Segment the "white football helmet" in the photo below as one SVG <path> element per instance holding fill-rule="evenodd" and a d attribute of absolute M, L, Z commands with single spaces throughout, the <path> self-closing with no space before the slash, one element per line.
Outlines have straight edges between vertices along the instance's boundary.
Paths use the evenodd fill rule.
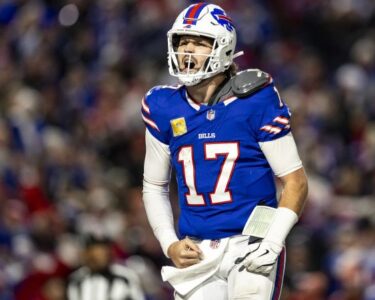
<path fill-rule="evenodd" d="M 169 73 L 173 76 L 178 77 L 182 84 L 189 86 L 196 85 L 204 79 L 211 77 L 228 69 L 232 65 L 236 42 L 236 31 L 231 20 L 222 8 L 216 5 L 204 3 L 198 3 L 189 6 L 180 13 L 172 27 L 167 34 L 168 40 L 168 57 Z M 199 71 L 194 73 L 190 72 L 190 68 L 184 72 L 180 70 L 177 56 L 185 53 L 177 52 L 178 37 L 184 35 L 203 36 L 213 39 L 213 45 L 212 52 L 208 55 L 204 55 L 207 59 L 205 63 Z M 192 53 L 189 58 L 198 55 L 197 53 Z"/>

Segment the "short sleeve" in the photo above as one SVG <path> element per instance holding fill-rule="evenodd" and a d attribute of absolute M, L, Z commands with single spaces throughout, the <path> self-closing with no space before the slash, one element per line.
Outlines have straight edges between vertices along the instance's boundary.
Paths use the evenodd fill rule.
<path fill-rule="evenodd" d="M 168 144 L 168 135 L 163 125 L 163 118 L 157 105 L 158 97 L 157 93 L 154 93 L 154 89 L 151 89 L 142 99 L 142 107 L 141 111 L 143 120 L 146 127 L 149 131 L 156 139 L 165 144 Z"/>
<path fill-rule="evenodd" d="M 291 114 L 288 107 L 281 99 L 277 89 L 273 84 L 271 84 L 257 95 L 257 109 L 256 116 L 251 120 L 253 129 L 255 133 L 258 142 L 263 142 L 275 140 L 286 135 L 291 131 L 290 122 Z"/>

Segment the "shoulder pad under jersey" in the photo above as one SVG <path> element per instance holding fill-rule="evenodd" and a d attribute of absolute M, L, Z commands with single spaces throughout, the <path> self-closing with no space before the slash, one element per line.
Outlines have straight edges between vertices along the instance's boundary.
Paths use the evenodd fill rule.
<path fill-rule="evenodd" d="M 248 69 L 240 72 L 231 78 L 231 85 L 232 91 L 234 95 L 240 98 L 245 97 L 251 94 L 268 85 L 272 80 L 271 76 L 267 73 L 258 69 Z"/>

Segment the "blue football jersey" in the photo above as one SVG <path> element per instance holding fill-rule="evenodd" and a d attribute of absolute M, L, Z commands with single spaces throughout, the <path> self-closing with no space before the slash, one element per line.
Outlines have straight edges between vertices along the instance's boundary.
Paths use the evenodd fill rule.
<path fill-rule="evenodd" d="M 150 90 L 142 101 L 142 113 L 145 124 L 152 135 L 161 142 L 169 146 L 172 164 L 175 170 L 180 204 L 179 233 L 181 237 L 188 236 L 203 239 L 217 239 L 240 234 L 250 214 L 256 205 L 260 204 L 273 207 L 277 207 L 276 190 L 273 173 L 258 143 L 277 139 L 287 134 L 290 130 L 290 114 L 287 106 L 282 102 L 274 85 L 272 83 L 256 93 L 244 98 L 231 97 L 212 106 L 200 105 L 190 99 L 184 86 L 176 87 L 159 86 Z"/>

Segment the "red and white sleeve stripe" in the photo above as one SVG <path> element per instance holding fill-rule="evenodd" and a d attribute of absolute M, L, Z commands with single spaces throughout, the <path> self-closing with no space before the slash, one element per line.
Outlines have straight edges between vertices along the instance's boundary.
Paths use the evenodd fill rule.
<path fill-rule="evenodd" d="M 272 133 L 277 134 L 281 132 L 282 130 L 281 128 L 274 126 L 270 125 L 266 125 L 260 128 L 260 130 L 261 130 Z"/>
<path fill-rule="evenodd" d="M 142 107 L 146 113 L 147 112 L 149 115 L 150 113 L 150 109 L 148 105 L 147 105 L 145 101 L 145 97 L 143 97 L 142 100 Z"/>
<path fill-rule="evenodd" d="M 278 123 L 284 125 L 288 125 L 290 121 L 289 120 L 288 118 L 280 116 L 279 116 L 275 118 L 274 117 L 273 122 Z"/>
<path fill-rule="evenodd" d="M 156 130 L 160 132 L 160 130 L 157 125 L 152 119 L 151 117 L 151 113 L 150 109 L 145 100 L 145 97 L 143 97 L 142 100 L 142 108 L 145 113 L 147 113 L 147 115 L 145 115 L 142 111 L 142 118 L 144 122 Z"/>

